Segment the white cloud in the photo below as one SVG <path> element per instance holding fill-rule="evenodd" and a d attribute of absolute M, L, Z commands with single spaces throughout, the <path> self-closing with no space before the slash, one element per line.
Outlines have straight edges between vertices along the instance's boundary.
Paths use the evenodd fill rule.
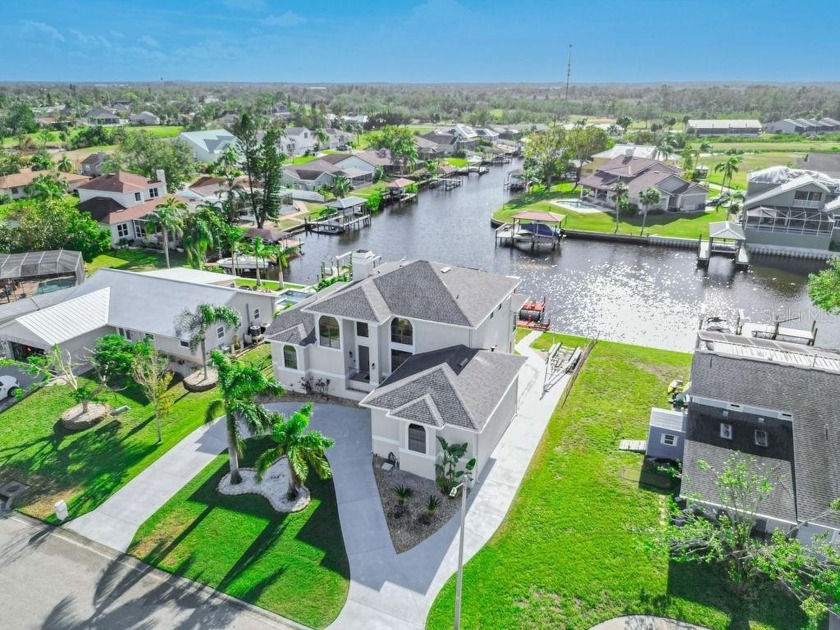
<path fill-rule="evenodd" d="M 125 37 L 126 36 L 122 33 L 118 31 L 111 30 L 109 33 L 113 38 L 117 39 L 121 39 Z"/>
<path fill-rule="evenodd" d="M 76 39 L 80 43 L 87 46 L 99 46 L 107 48 L 112 48 L 111 42 L 105 37 L 101 35 L 88 35 L 76 29 L 69 29 L 69 31 Z"/>
<path fill-rule="evenodd" d="M 54 41 L 65 42 L 65 37 L 55 28 L 42 22 L 28 21 L 23 21 L 24 31 L 30 34 L 38 36 L 45 36 Z"/>
<path fill-rule="evenodd" d="M 148 35 L 144 35 L 139 38 L 140 42 L 145 44 L 150 47 L 154 48 L 159 47 L 158 41 L 152 37 Z"/>
<path fill-rule="evenodd" d="M 290 10 L 278 15 L 270 15 L 262 19 L 262 24 L 269 26 L 291 26 L 301 24 L 306 22 L 306 18 Z"/>

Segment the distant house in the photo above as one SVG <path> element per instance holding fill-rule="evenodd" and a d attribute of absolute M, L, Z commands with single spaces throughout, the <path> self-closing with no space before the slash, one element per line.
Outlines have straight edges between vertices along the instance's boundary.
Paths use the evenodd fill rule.
<path fill-rule="evenodd" d="M 303 127 L 286 127 L 281 138 L 283 148 L 283 152 L 290 156 L 301 156 L 314 151 L 318 141 L 313 131 Z"/>
<path fill-rule="evenodd" d="M 786 134 L 802 134 L 807 131 L 808 125 L 801 121 L 794 119 L 784 119 L 767 123 L 763 126 L 766 133 Z"/>
<path fill-rule="evenodd" d="M 159 117 L 148 111 L 143 111 L 136 114 L 129 114 L 129 120 L 130 124 L 143 126 L 148 125 L 159 125 L 160 121 Z"/>
<path fill-rule="evenodd" d="M 312 191 L 316 191 L 322 187 L 331 185 L 335 175 L 340 173 L 341 169 L 328 161 L 320 159 L 305 163 L 286 165 L 283 169 L 281 177 L 281 184 L 290 188 Z"/>
<path fill-rule="evenodd" d="M 435 145 L 438 155 L 444 157 L 452 156 L 458 149 L 458 138 L 455 134 L 435 131 L 418 136 Z"/>
<path fill-rule="evenodd" d="M 601 166 L 609 161 L 622 156 L 649 159 L 653 160 L 662 157 L 655 146 L 645 145 L 624 144 L 618 143 L 611 148 L 593 155 L 591 161 L 585 164 L 581 171 L 581 176 L 584 177 L 592 174 Z"/>
<path fill-rule="evenodd" d="M 104 166 L 108 156 L 104 151 L 100 151 L 91 154 L 80 163 L 80 168 L 81 174 L 91 177 L 98 177 L 104 173 Z"/>
<path fill-rule="evenodd" d="M 757 120 L 748 119 L 742 120 L 724 120 L 690 119 L 686 125 L 686 134 L 699 137 L 714 136 L 743 136 L 752 137 L 760 135 L 762 128 L 761 123 Z"/>
<path fill-rule="evenodd" d="M 50 350 L 55 345 L 78 360 L 86 357 L 100 337 L 110 334 L 118 334 L 133 342 L 150 337 L 154 346 L 160 351 L 174 358 L 196 364 L 201 362 L 201 351 L 192 352 L 186 339 L 181 337 L 175 327 L 175 318 L 186 309 L 193 311 L 201 304 L 225 305 L 240 313 L 242 324 L 236 328 L 220 325 L 209 328 L 206 334 L 207 350 L 230 348 L 236 335 L 241 341 L 251 325 L 264 326 L 271 322 L 274 308 L 274 296 L 222 286 L 230 283 L 230 276 L 195 270 L 178 268 L 144 273 L 106 269 L 99 270 L 80 286 L 62 292 L 62 302 L 23 315 L 0 326 L 0 337 L 8 357 L 22 359 L 31 354 Z"/>
<path fill-rule="evenodd" d="M 368 182 L 372 181 L 374 175 L 377 169 L 381 168 L 386 171 L 390 171 L 394 166 L 394 162 L 389 151 L 385 150 L 372 149 L 368 149 L 363 151 L 358 151 L 351 153 L 340 153 L 323 155 L 320 159 L 330 163 L 343 170 L 355 169 L 368 175 Z"/>
<path fill-rule="evenodd" d="M 478 146 L 480 137 L 476 130 L 470 126 L 462 124 L 457 124 L 445 131 L 456 136 L 456 141 L 457 149 L 463 151 L 472 150 Z"/>
<path fill-rule="evenodd" d="M 122 241 L 130 242 L 149 238 L 145 226 L 145 217 L 167 200 L 165 172 L 159 170 L 156 178 L 151 179 L 131 173 L 121 172 L 103 175 L 87 182 L 78 188 L 80 201 L 78 209 L 88 213 L 110 231 L 112 245 L 117 246 Z"/>
<path fill-rule="evenodd" d="M 598 167 L 592 175 L 582 178 L 580 183 L 583 188 L 589 190 L 594 200 L 614 208 L 615 200 L 614 190 L 617 183 L 622 182 L 627 186 L 629 201 L 642 209 L 641 194 L 649 188 L 655 188 L 660 194 L 660 203 L 655 207 L 647 210 L 677 211 L 686 212 L 704 211 L 708 192 L 704 187 L 680 177 L 680 168 L 652 159 L 623 155 L 609 160 Z"/>
<path fill-rule="evenodd" d="M 500 140 L 518 141 L 521 139 L 521 132 L 517 129 L 501 125 L 489 125 L 487 128 L 497 133 Z"/>
<path fill-rule="evenodd" d="M 475 128 L 475 132 L 479 139 L 484 141 L 493 143 L 500 139 L 500 134 L 496 131 L 488 127 L 483 128 Z"/>
<path fill-rule="evenodd" d="M 186 132 L 181 132 L 178 137 L 189 145 L 196 160 L 200 162 L 207 163 L 216 162 L 230 147 L 239 152 L 239 143 L 237 138 L 225 129 L 217 129 L 213 130 Z"/>
<path fill-rule="evenodd" d="M 13 199 L 22 199 L 30 196 L 25 189 L 38 177 L 46 173 L 42 171 L 23 170 L 21 172 L 3 176 L 0 176 L 0 196 L 7 196 Z M 60 172 L 56 175 L 66 182 L 68 187 L 68 192 L 74 192 L 82 185 L 87 182 L 90 178 L 86 176 L 73 173 L 64 173 Z"/>
<path fill-rule="evenodd" d="M 685 417 L 681 497 L 712 512 L 719 511 L 721 499 L 714 470 L 720 471 L 732 457 L 740 461 L 749 458 L 772 485 L 772 490 L 758 507 L 758 531 L 767 534 L 777 529 L 787 532 L 799 524 L 798 538 L 807 545 L 815 534 L 827 534 L 829 541 L 840 542 L 840 517 L 828 507 L 840 494 L 840 466 L 836 446 L 840 437 L 840 415 L 831 401 L 831 393 L 840 391 L 840 353 L 808 346 L 701 330 L 698 335 L 691 368 L 689 400 Z"/>
<path fill-rule="evenodd" d="M 441 153 L 438 147 L 437 143 L 433 142 L 422 136 L 415 136 L 413 140 L 417 150 L 418 160 L 422 161 L 433 160 L 441 157 Z"/>
<path fill-rule="evenodd" d="M 113 111 L 101 108 L 98 108 L 88 111 L 84 118 L 86 123 L 89 125 L 110 126 L 114 126 L 122 124 L 120 116 Z"/>
<path fill-rule="evenodd" d="M 772 245 L 776 246 L 828 250 L 832 242 L 840 242 L 840 181 L 820 172 L 777 166 L 750 173 L 748 177 L 747 197 L 742 209 L 742 224 L 748 244 Z"/>
<path fill-rule="evenodd" d="M 521 302 L 514 293 L 519 279 L 420 260 L 380 264 L 379 258 L 364 250 L 353 253 L 353 283 L 335 285 L 280 313 L 267 330 L 276 378 L 292 391 L 305 391 L 322 380 L 324 389 L 337 396 L 361 402 L 371 412 L 372 452 L 386 458 L 391 452 L 399 459 L 400 469 L 434 480 L 434 465 L 440 450 L 437 437 L 468 445 L 465 459 L 476 457 L 476 476 L 483 472 L 493 450 L 515 414 L 518 395 L 518 373 L 525 359 L 512 354 L 514 319 Z"/>
<path fill-rule="evenodd" d="M 319 142 L 319 149 L 329 149 L 334 150 L 340 147 L 347 148 L 347 145 L 353 141 L 354 136 L 352 133 L 333 128 L 328 128 L 324 130 L 327 137 L 326 142 Z"/>

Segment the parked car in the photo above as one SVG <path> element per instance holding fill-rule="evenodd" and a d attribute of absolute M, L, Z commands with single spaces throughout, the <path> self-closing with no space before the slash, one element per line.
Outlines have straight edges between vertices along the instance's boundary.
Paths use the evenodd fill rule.
<path fill-rule="evenodd" d="M 7 375 L 0 375 L 0 399 L 3 399 L 14 396 L 20 388 L 19 381 L 15 377 Z"/>
<path fill-rule="evenodd" d="M 726 195 L 725 193 L 722 193 L 708 199 L 706 206 L 715 206 L 720 202 L 725 199 Z"/>

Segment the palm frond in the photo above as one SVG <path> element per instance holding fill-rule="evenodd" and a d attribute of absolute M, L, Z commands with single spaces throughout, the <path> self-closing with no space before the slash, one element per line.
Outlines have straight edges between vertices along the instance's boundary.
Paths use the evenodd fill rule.
<path fill-rule="evenodd" d="M 210 402 L 205 412 L 205 423 L 210 423 L 220 416 L 224 414 L 224 401 L 220 398 L 216 398 Z"/>
<path fill-rule="evenodd" d="M 256 463 L 257 476 L 257 480 L 261 482 L 266 471 L 280 459 L 284 456 L 285 453 L 282 447 L 276 446 L 278 447 L 273 447 L 261 454 Z"/>

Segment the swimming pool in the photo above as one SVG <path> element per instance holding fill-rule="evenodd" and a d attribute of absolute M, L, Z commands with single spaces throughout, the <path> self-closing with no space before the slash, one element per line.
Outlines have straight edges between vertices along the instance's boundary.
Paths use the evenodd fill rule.
<path fill-rule="evenodd" d="M 40 282 L 35 292 L 37 295 L 45 294 L 71 287 L 76 286 L 76 278 L 56 278 Z"/>
<path fill-rule="evenodd" d="M 567 208 L 579 213 L 586 214 L 601 212 L 605 212 L 604 208 L 599 207 L 579 199 L 559 199 L 551 201 L 553 204 L 558 206 Z"/>
<path fill-rule="evenodd" d="M 311 290 L 285 289 L 279 293 L 276 300 L 276 306 L 279 308 L 286 308 L 302 301 L 312 295 L 315 291 Z"/>

